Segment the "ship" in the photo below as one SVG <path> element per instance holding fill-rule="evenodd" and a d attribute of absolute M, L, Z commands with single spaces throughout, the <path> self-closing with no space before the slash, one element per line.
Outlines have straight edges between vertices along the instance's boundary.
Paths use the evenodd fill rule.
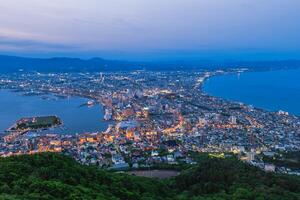
<path fill-rule="evenodd" d="M 93 106 L 94 105 L 94 101 L 90 100 L 87 102 L 88 107 L 89 106 Z"/>

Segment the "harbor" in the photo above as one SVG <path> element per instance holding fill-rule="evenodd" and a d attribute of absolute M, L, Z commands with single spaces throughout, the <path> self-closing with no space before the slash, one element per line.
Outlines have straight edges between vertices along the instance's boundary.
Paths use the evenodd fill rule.
<path fill-rule="evenodd" d="M 108 127 L 109 123 L 103 120 L 104 116 L 104 111 L 101 104 L 95 103 L 89 106 L 87 105 L 90 100 L 85 98 L 73 96 L 72 97 L 58 98 L 54 95 L 49 94 L 29 95 L 23 95 L 22 91 L 15 92 L 11 90 L 0 90 L 0 104 L 4 106 L 0 109 L 0 134 L 5 135 L 7 130 L 20 119 L 25 118 L 29 118 L 33 116 L 58 116 L 63 123 L 63 125 L 45 130 L 41 130 L 38 132 L 65 134 L 72 134 L 88 132 L 105 131 Z"/>

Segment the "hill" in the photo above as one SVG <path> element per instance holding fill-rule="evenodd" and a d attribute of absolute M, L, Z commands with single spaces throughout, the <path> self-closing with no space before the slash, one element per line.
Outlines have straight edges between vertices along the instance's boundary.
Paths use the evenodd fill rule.
<path fill-rule="evenodd" d="M 154 179 L 138 177 L 101 170 L 94 167 L 81 165 L 65 155 L 46 153 L 41 154 L 19 156 L 0 159 L 0 199 L 12 200 L 17 199 L 80 199 L 150 200 L 170 199 L 185 200 L 190 199 L 194 200 L 241 199 L 276 199 L 280 200 L 289 199 L 300 199 L 300 180 L 295 177 L 281 176 L 273 174 L 269 174 L 234 159 L 203 158 L 198 165 L 183 171 L 180 175 L 175 178 L 163 181 Z"/>
<path fill-rule="evenodd" d="M 182 172 L 180 176 L 176 177 L 174 185 L 177 190 L 179 188 L 186 200 L 192 197 L 199 197 L 192 200 L 204 200 L 203 196 L 209 199 L 238 199 L 261 200 L 265 199 L 276 200 L 292 200 L 300 199 L 300 181 L 299 177 L 287 176 L 271 173 L 267 173 L 257 168 L 244 163 L 234 158 L 225 159 L 207 158 L 204 157 L 199 161 L 197 166 L 193 167 Z"/>
<path fill-rule="evenodd" d="M 5 158 L 0 160 L 0 199 L 48 199 L 106 199 L 149 199 L 164 196 L 168 190 L 164 184 L 151 179 L 147 179 L 119 174 L 111 173 L 91 167 L 80 165 L 71 158 L 58 154 L 44 153 L 46 154 L 29 155 Z"/>
<path fill-rule="evenodd" d="M 63 57 L 51 58 L 29 58 L 13 56 L 0 55 L 0 73 L 4 73 L 19 72 L 20 70 L 25 71 L 53 72 L 71 72 L 94 71 L 102 71 L 113 70 L 136 69 L 141 68 L 137 64 L 132 62 L 122 61 L 107 60 L 99 58 L 95 58 L 84 60 L 85 59 Z"/>
<path fill-rule="evenodd" d="M 0 73 L 10 73 L 22 71 L 57 72 L 82 72 L 105 71 L 118 71 L 139 70 L 143 69 L 152 70 L 188 70 L 207 69 L 211 69 L 237 67 L 245 67 L 257 70 L 276 69 L 295 68 L 300 67 L 300 60 L 263 61 L 213 61 L 205 60 L 193 61 L 195 60 L 187 61 L 181 61 L 147 62 L 134 62 L 115 60 L 108 60 L 100 58 L 84 59 L 64 57 L 44 58 L 29 58 L 13 56 L 0 55 Z"/>

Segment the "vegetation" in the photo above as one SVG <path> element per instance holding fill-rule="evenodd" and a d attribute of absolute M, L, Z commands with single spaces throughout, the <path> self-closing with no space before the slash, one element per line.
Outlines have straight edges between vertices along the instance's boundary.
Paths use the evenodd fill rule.
<path fill-rule="evenodd" d="M 60 119 L 58 117 L 54 116 L 43 116 L 41 117 L 36 117 L 34 121 L 32 121 L 30 117 L 29 119 L 31 120 L 27 121 L 23 122 L 18 122 L 16 128 L 17 130 L 22 129 L 26 129 L 28 128 L 33 129 L 48 128 L 54 126 L 60 125 L 61 123 Z"/>
<path fill-rule="evenodd" d="M 267 173 L 255 167 L 245 164 L 233 157 L 229 158 L 210 158 L 208 156 L 198 160 L 199 164 L 197 166 L 184 171 L 175 180 L 173 184 L 175 189 L 181 188 L 180 189 L 182 199 L 191 199 L 195 200 L 210 199 L 269 199 L 275 200 L 294 199 L 300 199 L 300 180 L 298 177 L 278 175 L 273 173 Z"/>
<path fill-rule="evenodd" d="M 300 151 L 296 151 L 294 152 L 284 152 L 282 153 L 280 152 L 273 157 L 263 156 L 262 157 L 265 162 L 272 163 L 276 165 L 276 166 L 285 167 L 292 169 L 300 169 Z"/>
<path fill-rule="evenodd" d="M 91 167 L 81 165 L 70 158 L 59 154 L 54 154 L 47 153 L 43 154 L 29 155 L 5 158 L 0 161 L 0 190 L 2 195 L 0 199 L 76 199 L 155 199 L 163 199 L 155 197 L 165 197 L 168 190 L 166 185 L 154 180 L 120 174 L 111 173 Z"/>
<path fill-rule="evenodd" d="M 200 164 L 182 171 L 181 175 L 171 179 L 162 181 L 154 179 L 138 177 L 105 171 L 89 166 L 84 166 L 79 164 L 69 157 L 59 154 L 44 153 L 42 154 L 18 156 L 0 159 L 0 199 L 14 200 L 17 199 L 67 199 L 88 199 L 137 200 L 169 200 L 174 199 L 181 200 L 190 199 L 194 200 L 241 199 L 300 199 L 300 181 L 297 177 L 283 176 L 267 173 L 236 160 L 235 158 L 216 158 L 204 157 L 199 160 Z"/>

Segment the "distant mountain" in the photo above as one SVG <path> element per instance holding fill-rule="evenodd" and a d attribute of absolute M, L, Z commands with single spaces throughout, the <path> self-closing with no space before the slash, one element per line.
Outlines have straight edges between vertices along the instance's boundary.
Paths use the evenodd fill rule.
<path fill-rule="evenodd" d="M 284 69 L 299 68 L 300 66 L 300 60 L 279 60 L 275 61 L 238 61 L 228 62 L 228 66 L 235 67 L 239 67 L 243 66 L 257 70 L 261 70 L 272 69 L 276 70 L 277 69 Z"/>
<path fill-rule="evenodd" d="M 300 67 L 300 60 L 265 61 L 215 61 L 205 60 L 193 61 L 195 60 L 187 61 L 181 61 L 147 62 L 135 62 L 115 60 L 108 60 L 100 58 L 84 59 L 63 57 L 45 58 L 29 58 L 13 56 L 0 55 L 0 73 L 6 73 L 22 71 L 56 72 L 66 72 L 73 71 L 71 72 L 94 71 L 124 71 L 141 69 L 154 70 L 187 70 L 220 68 L 241 67 L 246 67 L 258 70 L 289 68 L 295 68 Z"/>
<path fill-rule="evenodd" d="M 30 71 L 48 72 L 53 71 L 57 72 L 78 71 L 96 71 L 119 70 L 124 70 L 136 69 L 140 68 L 136 63 L 124 61 L 107 60 L 99 58 L 94 58 L 85 60 L 77 58 L 58 57 L 52 58 L 30 58 L 11 56 L 0 55 L 0 72 L 7 72 Z"/>

